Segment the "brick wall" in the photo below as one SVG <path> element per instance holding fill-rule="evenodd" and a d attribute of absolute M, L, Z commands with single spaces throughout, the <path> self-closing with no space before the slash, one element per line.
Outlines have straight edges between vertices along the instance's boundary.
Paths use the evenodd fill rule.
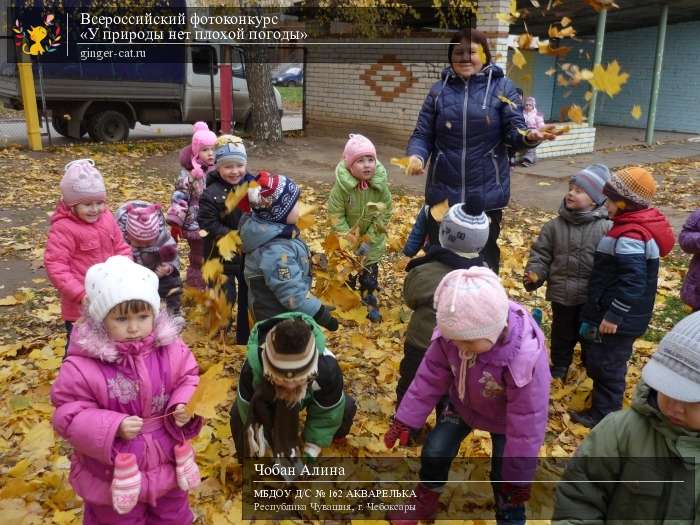
<path fill-rule="evenodd" d="M 584 124 L 580 125 L 572 123 L 566 123 L 572 128 L 570 132 L 557 138 L 556 140 L 543 143 L 537 149 L 537 154 L 538 158 L 554 157 L 591 152 L 594 150 L 595 134 L 595 128 L 589 127 Z"/>

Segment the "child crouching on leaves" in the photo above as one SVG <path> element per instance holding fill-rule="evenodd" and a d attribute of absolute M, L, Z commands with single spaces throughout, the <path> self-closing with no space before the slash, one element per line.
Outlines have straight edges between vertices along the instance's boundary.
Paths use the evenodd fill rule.
<path fill-rule="evenodd" d="M 316 323 L 331 331 L 337 331 L 339 323 L 331 314 L 331 310 L 311 294 L 312 277 L 311 272 L 311 257 L 309 248 L 299 236 L 300 232 L 296 225 L 300 215 L 299 199 L 300 191 L 298 186 L 286 176 L 260 172 L 257 180 L 258 186 L 247 191 L 252 213 L 243 217 L 240 226 L 240 235 L 245 256 L 244 274 L 248 289 L 248 303 L 253 322 L 261 321 L 289 311 L 297 311 L 312 316 Z"/>
<path fill-rule="evenodd" d="M 515 524 L 525 524 L 525 503 L 529 498 L 539 450 L 544 440 L 548 413 L 550 376 L 544 338 L 540 328 L 524 307 L 509 300 L 496 274 L 486 268 L 473 267 L 467 270 L 455 270 L 444 276 L 435 293 L 437 326 L 430 345 L 411 385 L 403 398 L 390 428 L 383 438 L 387 448 L 392 448 L 397 440 L 405 446 L 411 430 L 420 428 L 443 395 L 449 395 L 449 403 L 422 448 L 420 483 L 408 504 L 415 505 L 415 509 L 389 513 L 391 523 L 414 524 L 421 520 L 432 520 L 437 513 L 439 496 L 462 441 L 474 428 L 490 431 L 493 445 L 491 481 L 508 481 L 493 484 L 497 520 Z"/>
<path fill-rule="evenodd" d="M 378 289 L 378 264 L 386 249 L 386 228 L 392 213 L 392 202 L 386 169 L 377 159 L 375 145 L 367 138 L 358 134 L 351 134 L 345 146 L 342 159 L 337 165 L 335 171 L 335 183 L 329 195 L 328 210 L 333 230 L 340 234 L 346 234 L 357 225 L 359 235 L 368 237 L 366 253 L 364 257 L 363 268 L 351 281 L 353 289 L 359 279 L 360 291 L 364 302 L 369 308 L 368 319 L 377 323 L 381 318 L 375 293 Z M 369 206 L 376 203 L 380 206 Z"/>
<path fill-rule="evenodd" d="M 186 280 L 188 286 L 204 290 L 205 285 L 201 272 L 201 268 L 204 261 L 203 250 L 203 241 L 199 233 L 200 227 L 198 223 L 199 201 L 205 189 L 207 174 L 214 169 L 216 134 L 208 129 L 207 123 L 199 121 L 193 125 L 194 132 L 192 138 L 191 144 L 181 150 L 179 159 L 181 168 L 171 199 L 171 205 L 167 213 L 167 221 L 172 227 L 171 233 L 177 243 L 181 236 L 187 240 L 189 247 L 189 264 Z"/>
<path fill-rule="evenodd" d="M 551 302 L 552 309 L 551 344 L 552 376 L 565 381 L 573 356 L 575 344 L 580 340 L 582 345 L 586 344 L 579 336 L 580 315 L 587 298 L 589 280 L 591 275 L 595 250 L 600 240 L 610 228 L 603 189 L 610 176 L 609 168 L 600 164 L 595 164 L 582 169 L 570 179 L 569 188 L 559 209 L 559 215 L 545 224 L 531 250 L 524 278 L 524 288 L 532 292 L 547 282 L 546 298 Z"/>
<path fill-rule="evenodd" d="M 137 200 L 126 202 L 117 211 L 115 216 L 124 236 L 125 241 L 131 246 L 134 260 L 139 264 L 148 268 L 159 277 L 159 296 L 165 300 L 168 310 L 173 315 L 181 315 L 182 283 L 179 270 L 180 264 L 177 248 L 177 244 L 169 232 L 159 205 Z"/>
<path fill-rule="evenodd" d="M 58 203 L 51 219 L 44 259 L 44 264 L 49 278 L 57 290 L 61 300 L 61 310 L 67 333 L 67 350 L 73 325 L 81 315 L 81 309 L 85 299 L 84 281 L 86 272 L 92 265 L 103 262 L 112 255 L 123 255 L 131 257 L 131 249 L 124 241 L 118 225 L 106 205 L 106 192 L 103 178 L 91 159 L 80 159 L 68 163 L 60 183 L 62 198 Z"/>
<path fill-rule="evenodd" d="M 68 354 L 51 389 L 51 400 L 56 410 L 52 420 L 55 430 L 75 448 L 71 463 L 70 484 L 85 503 L 83 523 L 88 525 L 109 523 L 192 524 L 193 516 L 189 507 L 187 491 L 200 483 L 200 477 L 189 440 L 198 435 L 203 423 L 200 417 L 190 418 L 185 409 L 199 381 L 197 362 L 178 334 L 179 330 L 167 312 L 161 311 L 157 275 L 123 256 L 115 256 L 88 269 L 85 281 L 88 304 L 86 315 L 75 327 Z"/>

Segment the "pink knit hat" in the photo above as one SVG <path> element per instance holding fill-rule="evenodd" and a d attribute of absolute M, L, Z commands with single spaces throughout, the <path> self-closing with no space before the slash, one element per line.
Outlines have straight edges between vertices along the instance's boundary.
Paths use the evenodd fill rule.
<path fill-rule="evenodd" d="M 192 157 L 191 161 L 193 168 L 192 175 L 198 178 L 204 177 L 205 171 L 202 166 L 202 164 L 198 157 L 201 150 L 206 147 L 214 147 L 216 143 L 216 135 L 214 132 L 210 131 L 206 123 L 202 121 L 198 121 L 193 126 L 194 132 L 192 137 L 191 148 Z"/>
<path fill-rule="evenodd" d="M 106 200 L 106 192 L 104 182 L 101 174 L 94 166 L 95 162 L 91 159 L 77 159 L 65 165 L 64 174 L 60 182 L 60 188 L 65 204 L 70 207 L 80 203 L 102 200 Z"/>
<path fill-rule="evenodd" d="M 344 149 L 343 156 L 346 167 L 349 169 L 356 160 L 366 155 L 374 157 L 376 160 L 376 150 L 374 144 L 365 136 L 358 134 L 350 134 Z"/>
<path fill-rule="evenodd" d="M 509 308 L 508 297 L 497 275 L 486 267 L 473 267 L 467 270 L 456 270 L 449 273 L 442 279 L 435 292 L 434 303 L 436 311 L 437 325 L 443 337 L 453 340 L 470 340 L 484 338 L 495 343 L 506 325 Z"/>
<path fill-rule="evenodd" d="M 138 206 L 130 205 L 127 210 L 126 229 L 127 233 L 131 239 L 140 241 L 149 242 L 155 240 L 160 234 L 162 216 L 160 210 L 160 205 L 156 204 L 146 206 Z"/>

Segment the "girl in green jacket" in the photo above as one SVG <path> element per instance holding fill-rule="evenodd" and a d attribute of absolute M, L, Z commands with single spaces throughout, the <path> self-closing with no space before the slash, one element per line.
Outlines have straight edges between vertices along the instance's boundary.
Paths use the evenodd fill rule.
<path fill-rule="evenodd" d="M 357 226 L 360 236 L 367 239 L 358 254 L 365 256 L 363 267 L 359 274 L 352 279 L 350 283 L 354 289 L 359 277 L 360 292 L 369 311 L 368 318 L 377 323 L 381 318 L 375 293 L 378 289 L 378 264 L 386 248 L 386 228 L 392 212 L 392 200 L 388 184 L 387 172 L 384 167 L 377 159 L 375 145 L 367 138 L 358 134 L 351 134 L 345 146 L 342 159 L 335 169 L 336 181 L 329 196 L 328 211 L 334 232 L 345 235 Z"/>

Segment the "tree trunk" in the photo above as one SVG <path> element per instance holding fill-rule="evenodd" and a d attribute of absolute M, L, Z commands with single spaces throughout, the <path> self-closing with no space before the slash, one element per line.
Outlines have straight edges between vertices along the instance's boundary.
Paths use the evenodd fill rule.
<path fill-rule="evenodd" d="M 251 129 L 253 140 L 271 143 L 277 143 L 282 142 L 282 129 L 281 120 L 275 97 L 272 83 L 271 68 L 269 63 L 265 61 L 266 50 L 259 46 L 248 46 L 245 53 L 246 61 L 245 73 L 251 105 Z"/>

